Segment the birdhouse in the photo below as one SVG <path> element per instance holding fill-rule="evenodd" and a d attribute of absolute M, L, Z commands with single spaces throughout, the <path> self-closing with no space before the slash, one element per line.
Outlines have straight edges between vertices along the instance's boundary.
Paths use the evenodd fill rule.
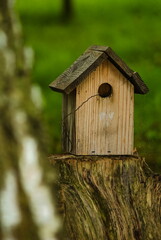
<path fill-rule="evenodd" d="M 138 73 L 131 70 L 115 53 L 110 47 L 100 46 L 92 46 L 85 51 L 72 65 L 53 82 L 50 84 L 50 88 L 55 91 L 63 93 L 63 117 L 62 121 L 63 143 L 63 148 L 65 152 L 80 155 L 132 155 L 134 146 L 134 93 L 139 94 L 145 94 L 148 92 L 148 88 L 142 80 Z"/>

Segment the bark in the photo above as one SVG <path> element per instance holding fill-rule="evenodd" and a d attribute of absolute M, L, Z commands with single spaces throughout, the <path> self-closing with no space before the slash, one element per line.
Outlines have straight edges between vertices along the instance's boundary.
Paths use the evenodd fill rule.
<path fill-rule="evenodd" d="M 139 157 L 124 157 L 78 156 L 68 155 L 56 156 L 50 156 L 50 163 L 54 165 L 57 169 L 59 178 L 58 182 L 59 204 L 59 208 L 64 224 L 64 234 L 61 239 L 68 240 L 121 240 L 157 240 L 161 239 L 161 176 L 153 173 L 148 167 L 145 161 Z"/>
<path fill-rule="evenodd" d="M 36 94 L 39 89 L 32 86 L 30 82 L 30 74 L 32 69 L 33 55 L 32 49 L 23 47 L 21 26 L 15 15 L 13 5 L 14 1 L 10 0 L 0 0 L 0 93 L 1 97 L 0 106 L 0 169 L 1 172 L 0 177 L 0 239 L 5 240 L 14 240 L 25 239 L 44 240 L 55 239 L 55 234 L 57 227 L 57 220 L 55 212 L 53 196 L 50 189 L 49 184 L 52 180 L 49 183 L 49 175 L 43 173 L 48 171 L 48 163 L 44 160 L 46 154 L 43 141 L 44 135 L 40 122 L 40 110 L 35 106 L 39 106 L 41 99 L 35 99 Z"/>

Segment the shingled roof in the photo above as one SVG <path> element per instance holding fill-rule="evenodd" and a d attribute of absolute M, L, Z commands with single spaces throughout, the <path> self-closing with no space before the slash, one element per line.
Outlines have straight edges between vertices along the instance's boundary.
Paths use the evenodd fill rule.
<path fill-rule="evenodd" d="M 129 68 L 123 60 L 117 56 L 113 50 L 109 47 L 103 46 L 92 46 L 89 48 L 66 70 L 54 81 L 49 85 L 50 88 L 55 91 L 64 93 L 68 94 L 74 90 L 80 83 L 82 81 L 88 76 L 88 74 L 95 70 L 106 58 L 134 85 L 134 89 L 135 93 L 140 94 L 146 94 L 149 90 L 148 88 L 141 78 L 137 72 L 135 72 Z"/>

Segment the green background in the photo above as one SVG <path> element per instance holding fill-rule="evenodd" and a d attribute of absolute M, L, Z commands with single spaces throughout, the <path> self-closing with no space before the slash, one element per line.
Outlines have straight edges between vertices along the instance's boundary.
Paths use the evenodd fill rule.
<path fill-rule="evenodd" d="M 42 113 L 44 124 L 48 137 L 46 140 L 49 154 L 61 152 L 61 94 L 52 92 L 48 87 L 49 83 L 64 71 L 78 57 L 91 45 L 97 44 L 102 45 L 111 46 L 118 55 L 127 63 L 129 67 L 138 72 L 151 91 L 146 95 L 135 95 L 135 145 L 140 155 L 146 158 L 153 170 L 161 173 L 161 149 L 160 145 L 161 141 L 161 64 L 161 1 L 157 0 L 155 1 L 149 0 L 145 1 L 135 0 L 107 0 L 93 1 L 79 0 L 73 1 L 74 14 L 71 20 L 65 22 L 62 18 L 62 1 L 58 0 L 47 0 L 43 1 L 37 0 L 17 0 L 16 9 L 20 17 L 23 28 L 25 45 L 33 47 L 35 54 L 35 63 L 32 76 L 32 83 L 40 86 L 43 97 L 43 108 Z"/>

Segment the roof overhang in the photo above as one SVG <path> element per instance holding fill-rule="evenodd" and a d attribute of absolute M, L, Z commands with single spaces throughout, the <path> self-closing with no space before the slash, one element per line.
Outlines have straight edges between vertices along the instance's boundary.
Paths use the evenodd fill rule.
<path fill-rule="evenodd" d="M 93 71 L 106 59 L 108 59 L 134 86 L 134 92 L 138 94 L 146 94 L 149 90 L 148 88 L 141 78 L 137 72 L 135 72 L 129 68 L 123 60 L 117 56 L 115 52 L 109 47 L 103 46 L 92 46 L 89 48 L 66 70 L 54 81 L 48 86 L 54 91 L 69 94 Z"/>

